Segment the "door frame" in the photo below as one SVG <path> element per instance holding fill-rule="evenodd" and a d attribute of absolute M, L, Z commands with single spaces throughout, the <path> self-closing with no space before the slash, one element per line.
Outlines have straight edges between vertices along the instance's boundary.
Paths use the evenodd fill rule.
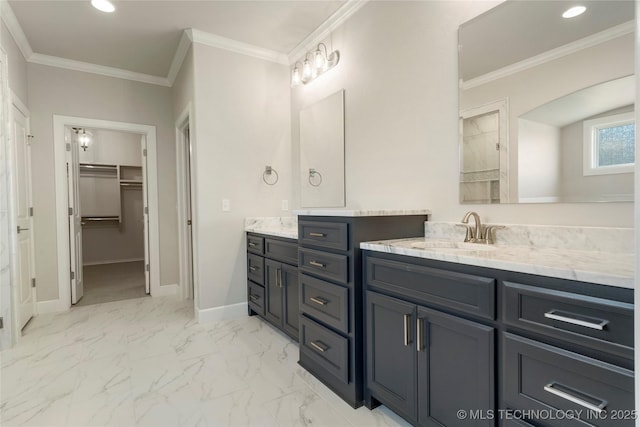
<path fill-rule="evenodd" d="M 71 304 L 70 272 L 68 214 L 68 194 L 66 172 L 65 127 L 78 127 L 97 128 L 135 133 L 147 136 L 147 191 L 149 212 L 148 216 L 149 228 L 148 242 L 149 246 L 150 282 L 152 296 L 161 296 L 159 271 L 160 273 L 158 202 L 157 163 L 156 126 L 124 122 L 69 116 L 54 115 L 53 119 L 56 216 L 57 255 L 58 275 L 58 302 L 60 311 L 70 310 Z"/>
<path fill-rule="evenodd" d="M 175 122 L 176 140 L 176 154 L 178 217 L 179 268 L 179 278 L 180 294 L 184 299 L 193 298 L 196 310 L 199 302 L 198 275 L 198 233 L 192 233 L 191 243 L 192 247 L 192 265 L 193 273 L 191 279 L 193 283 L 193 296 L 188 285 L 189 276 L 188 271 L 188 231 L 186 223 L 187 207 L 186 187 L 187 183 L 187 172 L 185 153 L 186 151 L 184 133 L 185 126 L 189 126 L 189 143 L 191 148 L 190 175 L 190 182 L 192 230 L 197 229 L 197 201 L 195 195 L 196 180 L 195 165 L 193 161 L 195 157 L 194 130 L 194 117 L 192 104 L 190 102 Z"/>

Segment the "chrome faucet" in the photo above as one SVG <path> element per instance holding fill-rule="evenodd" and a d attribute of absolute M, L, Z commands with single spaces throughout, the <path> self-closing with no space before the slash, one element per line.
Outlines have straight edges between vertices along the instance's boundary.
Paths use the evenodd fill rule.
<path fill-rule="evenodd" d="M 481 222 L 479 215 L 476 212 L 470 211 L 466 213 L 461 222 L 464 224 L 467 224 L 466 229 L 466 234 L 464 242 L 481 242 L 483 235 L 483 230 Z M 475 224 L 475 230 L 468 225 L 470 217 L 473 217 Z"/>

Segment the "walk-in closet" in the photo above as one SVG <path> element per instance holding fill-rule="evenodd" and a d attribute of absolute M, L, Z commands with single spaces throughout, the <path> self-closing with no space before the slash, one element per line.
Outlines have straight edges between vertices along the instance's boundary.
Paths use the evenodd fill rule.
<path fill-rule="evenodd" d="M 83 295 L 75 305 L 86 305 L 147 296 L 145 281 L 144 178 L 142 137 L 138 134 L 102 129 L 77 128 L 72 128 L 71 137 L 78 141 L 73 148 L 78 150 L 78 184 L 74 187 L 78 190 L 81 233 L 81 249 Z"/>

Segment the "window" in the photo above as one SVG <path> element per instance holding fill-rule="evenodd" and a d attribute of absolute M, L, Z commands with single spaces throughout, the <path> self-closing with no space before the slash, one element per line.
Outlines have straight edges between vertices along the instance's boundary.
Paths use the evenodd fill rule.
<path fill-rule="evenodd" d="M 635 158 L 635 126 L 634 113 L 631 112 L 584 121 L 584 175 L 595 175 L 629 173 L 634 172 Z"/>

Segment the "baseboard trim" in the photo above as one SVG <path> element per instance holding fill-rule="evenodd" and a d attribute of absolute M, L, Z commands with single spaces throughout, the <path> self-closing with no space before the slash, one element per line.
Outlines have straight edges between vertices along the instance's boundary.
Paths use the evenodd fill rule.
<path fill-rule="evenodd" d="M 176 284 L 171 284 L 169 285 L 161 285 L 155 293 L 154 293 L 152 289 L 152 297 L 158 297 L 176 295 L 178 292 L 179 286 Z"/>
<path fill-rule="evenodd" d="M 130 259 L 125 259 L 115 260 L 103 261 L 93 262 L 83 263 L 83 266 L 86 266 L 103 265 L 120 263 L 135 262 L 144 261 L 144 258 L 132 258 Z"/>
<path fill-rule="evenodd" d="M 216 321 L 236 319 L 247 315 L 247 302 L 240 303 L 205 309 L 198 309 L 198 323 L 208 323 Z"/>
<path fill-rule="evenodd" d="M 40 301 L 36 302 L 37 315 L 52 313 L 66 312 L 71 308 L 65 304 L 59 299 L 54 300 Z"/>

